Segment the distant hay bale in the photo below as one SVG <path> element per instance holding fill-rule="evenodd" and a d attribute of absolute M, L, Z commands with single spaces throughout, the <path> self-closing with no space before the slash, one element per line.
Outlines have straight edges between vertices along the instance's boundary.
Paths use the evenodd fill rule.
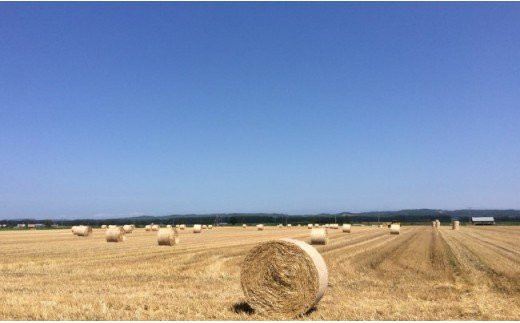
<path fill-rule="evenodd" d="M 81 225 L 76 228 L 75 234 L 79 236 L 89 236 L 92 232 L 92 227 L 88 226 L 85 226 Z"/>
<path fill-rule="evenodd" d="M 158 245 L 162 245 L 171 246 L 175 245 L 179 243 L 179 237 L 177 229 L 173 228 L 169 227 L 171 228 L 160 228 L 158 232 L 157 237 Z"/>
<path fill-rule="evenodd" d="M 201 233 L 202 229 L 202 226 L 199 224 L 195 224 L 193 227 L 193 233 Z"/>
<path fill-rule="evenodd" d="M 351 224 L 343 224 L 342 227 L 342 232 L 346 233 L 350 233 L 351 231 Z"/>
<path fill-rule="evenodd" d="M 145 227 L 145 231 L 151 231 L 152 230 L 152 226 L 150 225 L 146 225 Z"/>
<path fill-rule="evenodd" d="M 102 224 L 101 229 L 107 229 L 107 225 L 103 225 Z"/>
<path fill-rule="evenodd" d="M 327 230 L 326 228 L 313 228 L 311 231 L 310 236 L 310 240 L 311 244 L 324 245 L 328 243 Z"/>
<path fill-rule="evenodd" d="M 207 229 L 208 228 L 209 229 L 213 229 L 213 225 L 208 225 Z"/>
<path fill-rule="evenodd" d="M 167 226 L 166 224 L 166 228 L 172 228 L 172 225 L 168 224 Z"/>
<path fill-rule="evenodd" d="M 160 229 L 160 225 L 152 225 L 151 228 L 152 231 L 158 231 Z"/>
<path fill-rule="evenodd" d="M 185 230 L 186 229 L 186 225 L 185 224 L 181 224 L 179 228 L 181 229 L 179 230 Z"/>
<path fill-rule="evenodd" d="M 432 227 L 436 227 L 436 221 L 432 221 Z"/>
<path fill-rule="evenodd" d="M 108 228 L 113 228 L 117 227 L 117 225 L 108 225 Z"/>
<path fill-rule="evenodd" d="M 452 226 L 452 230 L 459 230 L 460 222 L 458 221 L 453 221 Z"/>
<path fill-rule="evenodd" d="M 178 224 L 174 226 L 176 227 L 174 228 L 180 228 L 180 225 Z"/>
<path fill-rule="evenodd" d="M 390 233 L 393 234 L 400 234 L 400 224 L 391 224 L 390 229 Z"/>
<path fill-rule="evenodd" d="M 320 227 L 320 225 L 316 223 L 315 225 L 314 223 L 314 227 Z"/>
<path fill-rule="evenodd" d="M 331 224 L 330 227 L 332 229 L 339 229 L 339 224 L 335 223 L 336 224 Z"/>
<path fill-rule="evenodd" d="M 133 232 L 133 226 L 131 225 L 125 225 L 121 228 L 123 228 L 125 234 L 128 234 Z"/>
<path fill-rule="evenodd" d="M 107 229 L 105 236 L 107 242 L 121 242 L 125 241 L 125 233 L 123 229 L 124 228 L 118 227 L 116 227 L 118 226 Z"/>
<path fill-rule="evenodd" d="M 283 225 L 282 224 L 278 224 L 278 227 L 283 227 Z"/>
<path fill-rule="evenodd" d="M 312 229 L 313 227 L 313 225 L 312 224 L 308 224 L 307 227 L 308 229 Z"/>
<path fill-rule="evenodd" d="M 247 228 L 247 225 L 245 224 L 242 225 L 243 228 Z"/>
<path fill-rule="evenodd" d="M 208 228 L 207 225 L 202 225 L 202 229 L 207 229 Z"/>
<path fill-rule="evenodd" d="M 241 286 L 247 303 L 258 313 L 277 314 L 292 318 L 307 312 L 318 303 L 324 294 L 328 284 L 328 272 L 326 264 L 323 258 L 315 248 L 302 241 L 287 238 L 260 243 L 247 254 L 242 265 L 241 272 Z"/>
<path fill-rule="evenodd" d="M 257 230 L 261 231 L 264 230 L 264 225 L 262 224 L 257 224 L 256 226 Z"/>
<path fill-rule="evenodd" d="M 291 224 L 287 224 L 287 227 L 292 227 L 292 225 Z"/>

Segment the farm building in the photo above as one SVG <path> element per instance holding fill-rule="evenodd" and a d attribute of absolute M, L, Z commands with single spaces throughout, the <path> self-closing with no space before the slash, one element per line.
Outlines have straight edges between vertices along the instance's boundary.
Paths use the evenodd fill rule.
<path fill-rule="evenodd" d="M 474 225 L 494 225 L 495 223 L 494 217 L 471 217 L 471 223 Z"/>

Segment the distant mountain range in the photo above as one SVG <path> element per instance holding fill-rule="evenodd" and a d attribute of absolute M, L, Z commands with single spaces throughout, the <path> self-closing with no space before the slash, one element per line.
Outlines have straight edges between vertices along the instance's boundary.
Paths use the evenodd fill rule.
<path fill-rule="evenodd" d="M 151 216 L 145 215 L 120 218 L 94 219 L 76 219 L 72 220 L 58 219 L 37 220 L 33 219 L 22 219 L 0 220 L 0 224 L 33 223 L 58 224 L 68 225 L 81 224 L 117 224 L 132 223 L 141 225 L 151 223 L 184 223 L 188 224 L 199 223 L 213 223 L 217 222 L 230 224 L 281 223 L 304 223 L 355 222 L 396 221 L 413 223 L 427 222 L 437 218 L 442 222 L 448 222 L 454 219 L 466 221 L 472 216 L 493 216 L 497 222 L 520 222 L 520 210 L 477 210 L 473 209 L 453 210 L 427 209 L 406 209 L 408 210 L 363 212 L 356 213 L 350 212 L 292 215 L 277 213 L 224 213 L 202 214 L 176 214 L 160 216 Z"/>

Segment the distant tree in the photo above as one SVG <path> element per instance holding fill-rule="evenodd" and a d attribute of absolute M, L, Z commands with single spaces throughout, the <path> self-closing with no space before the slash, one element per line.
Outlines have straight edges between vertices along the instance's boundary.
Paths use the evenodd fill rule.
<path fill-rule="evenodd" d="M 238 222 L 237 218 L 233 216 L 234 217 L 230 217 L 229 219 L 229 223 L 234 226 Z"/>

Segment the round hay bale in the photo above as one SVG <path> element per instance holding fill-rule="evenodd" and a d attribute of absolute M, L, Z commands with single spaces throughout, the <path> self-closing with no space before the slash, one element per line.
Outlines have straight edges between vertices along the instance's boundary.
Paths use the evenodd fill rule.
<path fill-rule="evenodd" d="M 276 225 L 279 227 L 283 227 L 283 225 L 281 224 Z"/>
<path fill-rule="evenodd" d="M 336 224 L 331 224 L 331 228 L 334 229 L 339 229 L 339 224 L 335 223 Z"/>
<path fill-rule="evenodd" d="M 308 224 L 307 227 L 308 229 L 312 229 L 313 227 L 313 225 L 312 224 Z"/>
<path fill-rule="evenodd" d="M 342 232 L 346 233 L 350 233 L 351 231 L 351 224 L 343 224 L 342 227 Z"/>
<path fill-rule="evenodd" d="M 92 232 L 92 228 L 89 226 L 80 226 L 76 228 L 76 230 L 75 234 L 79 236 L 89 236 Z"/>
<path fill-rule="evenodd" d="M 453 221 L 452 226 L 452 230 L 459 230 L 460 222 L 456 220 L 457 221 Z"/>
<path fill-rule="evenodd" d="M 113 228 L 117 227 L 117 225 L 108 225 L 108 228 Z"/>
<path fill-rule="evenodd" d="M 287 227 L 292 227 L 292 225 L 291 224 L 287 224 Z"/>
<path fill-rule="evenodd" d="M 185 224 L 181 224 L 179 228 L 181 229 L 179 230 L 185 230 L 186 229 L 186 225 Z"/>
<path fill-rule="evenodd" d="M 262 224 L 257 224 L 256 226 L 257 230 L 261 231 L 264 230 L 264 225 Z"/>
<path fill-rule="evenodd" d="M 323 296 L 328 285 L 328 272 L 326 264 L 323 258 L 316 249 L 305 242 L 293 239 L 286 238 L 261 243 L 253 248 L 246 257 L 241 268 L 241 285 L 246 301 L 256 312 L 282 315 L 289 318 L 293 318 L 306 312 L 317 304 Z"/>
<path fill-rule="evenodd" d="M 172 228 L 172 225 L 168 225 L 170 224 L 166 225 L 166 228 Z"/>
<path fill-rule="evenodd" d="M 315 244 L 324 245 L 328 243 L 327 231 L 326 228 L 313 228 L 311 231 L 310 236 L 310 240 L 311 244 Z"/>
<path fill-rule="evenodd" d="M 152 230 L 152 226 L 150 225 L 146 225 L 145 227 L 145 231 L 151 231 Z"/>
<path fill-rule="evenodd" d="M 76 234 L 76 232 L 79 226 L 73 226 L 71 227 L 71 231 L 75 236 Z"/>
<path fill-rule="evenodd" d="M 107 229 L 105 236 L 107 242 L 121 242 L 125 241 L 125 233 L 123 228 L 119 227 L 116 227 L 118 226 Z"/>
<path fill-rule="evenodd" d="M 180 228 L 180 225 L 178 224 L 174 226 L 176 227 L 174 228 Z"/>
<path fill-rule="evenodd" d="M 101 229 L 107 229 L 107 225 L 103 225 L 102 224 Z"/>
<path fill-rule="evenodd" d="M 164 245 L 171 246 L 175 245 L 179 243 L 179 237 L 177 229 L 171 228 L 162 228 L 158 230 L 157 238 L 158 244 L 159 245 Z"/>
<path fill-rule="evenodd" d="M 393 234 L 400 234 L 400 224 L 392 224 L 390 227 L 390 233 Z"/>
<path fill-rule="evenodd" d="M 202 229 L 207 229 L 208 228 L 207 225 L 202 225 Z"/>
<path fill-rule="evenodd" d="M 213 229 L 213 225 L 208 225 L 207 229 L 208 228 L 209 229 Z"/>
<path fill-rule="evenodd" d="M 436 221 L 432 221 L 432 227 L 436 227 Z"/>
<path fill-rule="evenodd" d="M 123 228 L 125 234 L 127 234 L 132 233 L 133 229 L 133 226 L 131 225 L 124 225 Z"/>
<path fill-rule="evenodd" d="M 202 226 L 199 224 L 195 224 L 193 227 L 193 233 L 201 233 L 202 229 Z"/>
<path fill-rule="evenodd" d="M 320 227 L 320 225 L 316 223 L 315 225 L 314 223 L 314 227 Z"/>
<path fill-rule="evenodd" d="M 160 226 L 158 225 L 152 225 L 151 228 L 152 231 L 158 231 L 160 228 Z"/>
<path fill-rule="evenodd" d="M 247 228 L 247 225 L 245 224 L 242 225 L 243 228 Z"/>

